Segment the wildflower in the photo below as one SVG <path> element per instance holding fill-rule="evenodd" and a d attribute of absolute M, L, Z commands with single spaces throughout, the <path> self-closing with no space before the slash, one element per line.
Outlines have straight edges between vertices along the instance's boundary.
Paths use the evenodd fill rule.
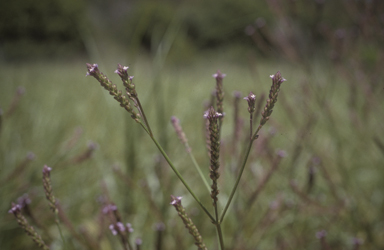
<path fill-rule="evenodd" d="M 207 250 L 207 249 L 198 230 L 186 213 L 185 209 L 184 208 L 181 203 L 181 201 L 182 197 L 178 196 L 178 197 L 171 195 L 172 200 L 170 204 L 173 205 L 176 209 L 185 226 L 189 231 L 190 234 L 194 237 L 195 241 L 195 245 L 197 245 L 199 249 Z"/>
<path fill-rule="evenodd" d="M 248 96 L 243 98 L 243 99 L 247 100 L 248 104 L 248 110 L 251 115 L 255 110 L 255 106 L 256 102 L 255 104 L 256 97 L 251 91 Z"/>

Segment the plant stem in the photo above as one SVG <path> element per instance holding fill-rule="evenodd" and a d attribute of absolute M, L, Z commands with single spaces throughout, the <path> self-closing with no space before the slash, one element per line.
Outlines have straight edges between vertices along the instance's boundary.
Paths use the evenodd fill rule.
<path fill-rule="evenodd" d="M 55 215 L 55 222 L 59 232 L 61 240 L 62 240 L 63 244 L 63 249 L 66 249 L 66 243 L 64 239 L 60 225 L 58 214 L 58 210 L 56 210 Z"/>
<path fill-rule="evenodd" d="M 130 250 L 134 250 L 134 249 L 131 244 L 129 240 L 129 238 L 127 239 L 128 249 Z M 129 236 L 128 235 L 128 237 L 129 237 Z"/>
<path fill-rule="evenodd" d="M 147 134 L 148 132 L 150 136 L 153 137 L 153 134 L 150 127 L 146 117 L 143 109 L 139 100 L 139 98 L 135 98 L 135 99 L 137 102 L 138 107 L 139 111 L 141 114 L 147 127 Z"/>
<path fill-rule="evenodd" d="M 184 185 L 189 192 L 193 197 L 199 204 L 203 210 L 208 216 L 211 220 L 211 221 L 216 223 L 216 221 L 206 208 L 201 202 L 190 188 L 181 175 L 178 171 L 174 166 L 173 164 L 166 153 L 153 136 L 151 136 L 151 138 L 156 145 L 159 150 L 166 160 L 172 169 L 179 179 Z"/>
<path fill-rule="evenodd" d="M 220 224 L 223 220 L 226 213 L 233 198 L 239 183 L 242 175 L 245 168 L 246 163 L 252 146 L 254 139 L 253 140 L 251 139 L 249 143 L 249 145 L 246 151 L 246 153 L 241 169 L 239 174 L 237 178 L 234 186 L 232 190 L 229 198 L 226 204 L 222 214 L 218 223 Z M 257 131 L 258 133 L 258 130 Z"/>
<path fill-rule="evenodd" d="M 150 132 L 144 124 L 140 121 L 138 122 L 143 129 L 147 132 L 147 134 L 151 136 Z"/>
<path fill-rule="evenodd" d="M 210 187 L 204 175 L 201 170 L 201 169 L 194 156 L 192 152 L 188 152 L 189 155 L 195 167 L 203 181 L 208 190 L 209 194 L 211 192 Z"/>
<path fill-rule="evenodd" d="M 250 140 L 252 140 L 252 135 L 253 121 L 253 112 L 251 112 L 250 115 Z"/>
<path fill-rule="evenodd" d="M 219 239 L 220 245 L 220 249 L 222 250 L 226 249 L 224 247 L 224 243 L 222 234 L 221 225 L 219 221 L 217 208 L 217 204 L 216 202 L 214 203 L 215 213 L 216 220 L 215 224 L 217 231 Z"/>

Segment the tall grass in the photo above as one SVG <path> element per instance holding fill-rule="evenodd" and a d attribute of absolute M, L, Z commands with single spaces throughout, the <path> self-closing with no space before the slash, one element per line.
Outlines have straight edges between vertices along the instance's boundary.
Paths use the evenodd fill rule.
<path fill-rule="evenodd" d="M 221 176 L 217 182 L 220 189 L 218 207 L 221 212 L 230 193 L 249 134 L 247 101 L 241 99 L 239 107 L 241 134 L 237 142 L 233 140 L 235 91 L 240 91 L 245 98 L 251 89 L 256 95 L 256 103 L 263 94 L 267 95 L 270 85 L 269 75 L 279 69 L 288 81 L 281 92 L 270 121 L 265 125 L 253 147 L 238 191 L 222 225 L 226 249 L 354 249 L 361 240 L 365 249 L 383 248 L 383 175 L 382 122 L 383 104 L 380 91 L 367 94 L 364 90 L 364 84 L 356 84 L 353 89 L 338 70 L 320 60 L 312 60 L 310 72 L 291 64 L 252 60 L 250 65 L 224 62 L 223 58 L 206 58 L 206 62 L 186 67 L 164 67 L 160 75 L 154 73 L 153 66 L 147 59 L 130 63 L 130 73 L 134 75 L 135 84 L 154 134 L 158 136 L 167 153 L 203 204 L 209 206 L 211 202 L 209 194 L 172 127 L 170 121 L 172 115 L 177 116 L 203 174 L 209 177 L 209 159 L 205 148 L 203 102 L 209 99 L 216 82 L 211 76 L 219 68 L 228 75 L 224 80 L 226 116 L 223 121 L 221 137 Z M 130 235 L 133 244 L 138 237 L 142 240 L 141 249 L 193 249 L 194 240 L 188 234 L 170 203 L 170 195 L 183 196 L 183 205 L 201 234 L 208 249 L 217 249 L 218 245 L 214 228 L 197 204 L 171 171 L 146 134 L 108 94 L 95 84 L 94 79 L 86 78 L 84 63 L 79 61 L 71 63 L 50 63 L 3 65 L 0 74 L 1 87 L 0 98 L 3 112 L 0 136 L 1 157 L 0 188 L 1 203 L 0 244 L 4 249 L 25 249 L 34 247 L 33 242 L 25 236 L 8 211 L 12 202 L 25 193 L 29 194 L 31 215 L 24 213 L 51 249 L 62 249 L 62 243 L 41 184 L 42 169 L 45 164 L 52 168 L 51 176 L 54 194 L 71 223 L 60 217 L 67 249 L 120 249 L 119 238 L 108 231 L 109 223 L 101 211 L 106 204 L 113 202 L 118 209 L 123 221 L 131 223 L 134 230 Z M 5 116 L 19 85 L 26 89 L 13 112 Z M 117 84 L 120 77 L 112 74 L 116 66 L 107 64 L 101 69 Z M 36 157 L 20 168 L 28 152 L 33 152 Z M 287 156 L 278 161 L 277 150 L 284 150 Z M 91 148 L 92 156 L 86 157 Z M 349 100 L 354 97 L 354 106 Z"/>

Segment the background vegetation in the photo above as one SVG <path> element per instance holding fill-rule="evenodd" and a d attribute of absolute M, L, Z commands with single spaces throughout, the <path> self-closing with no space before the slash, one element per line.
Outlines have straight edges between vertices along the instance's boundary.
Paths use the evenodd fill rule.
<path fill-rule="evenodd" d="M 120 87 L 118 76 L 113 73 L 118 63 L 129 66 L 154 133 L 187 181 L 206 205 L 211 203 L 209 196 L 169 122 L 172 114 L 178 117 L 198 162 L 208 177 L 209 165 L 205 144 L 203 113 L 205 101 L 210 100 L 215 81 L 211 76 L 218 68 L 228 76 L 224 79 L 226 116 L 224 120 L 219 200 L 225 203 L 234 181 L 237 163 L 246 144 L 248 121 L 246 101 L 240 100 L 241 133 L 237 142 L 234 135 L 234 91 L 240 91 L 242 98 L 252 90 L 260 101 L 269 92 L 270 75 L 279 70 L 288 81 L 284 83 L 272 116 L 255 143 L 240 189 L 223 226 L 227 249 L 358 249 L 380 249 L 384 247 L 384 221 L 383 164 L 384 160 L 383 113 L 383 5 L 382 1 L 277 1 L 115 1 L 56 1 L 29 3 L 0 3 L 0 106 L 2 110 L 0 124 L 0 249 L 34 249 L 35 245 L 18 226 L 12 215 L 7 213 L 12 203 L 26 193 L 31 201 L 22 212 L 53 249 L 62 249 L 62 244 L 46 199 L 41 180 L 44 163 L 52 168 L 53 191 L 68 219 L 61 218 L 68 249 L 120 249 L 119 239 L 108 230 L 109 222 L 101 212 L 106 201 L 114 201 L 125 221 L 133 225 L 132 240 L 142 238 L 142 249 L 195 249 L 193 241 L 170 203 L 170 195 L 183 196 L 183 204 L 200 231 L 209 249 L 218 249 L 214 227 L 170 170 L 149 138 L 129 116 L 93 79 L 84 77 L 86 71 L 85 62 L 94 63 Z M 284 150 L 286 154 L 261 191 L 259 186 L 276 162 L 278 150 Z M 319 234 L 323 229 L 327 232 L 325 239 Z"/>

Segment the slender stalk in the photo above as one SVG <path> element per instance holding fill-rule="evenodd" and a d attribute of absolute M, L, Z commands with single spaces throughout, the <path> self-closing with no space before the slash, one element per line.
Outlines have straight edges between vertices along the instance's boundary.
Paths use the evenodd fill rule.
<path fill-rule="evenodd" d="M 152 136 L 150 132 L 150 130 L 148 130 L 148 129 L 143 123 L 139 121 L 138 123 L 139 123 L 142 128 L 146 131 L 148 135 Z"/>
<path fill-rule="evenodd" d="M 66 249 L 66 241 L 65 241 L 61 230 L 59 218 L 58 214 L 59 212 L 55 196 L 53 194 L 51 182 L 50 173 L 52 169 L 46 165 L 43 168 L 43 179 L 42 177 L 44 189 L 46 197 L 49 202 L 50 208 L 54 214 L 55 216 L 55 222 L 57 227 L 59 231 L 60 236 L 63 243 L 63 248 Z"/>
<path fill-rule="evenodd" d="M 209 211 L 206 208 L 201 202 L 190 188 L 181 175 L 178 171 L 174 166 L 173 164 L 166 153 L 161 146 L 152 135 L 151 138 L 156 145 L 159 150 L 166 160 L 174 172 L 182 183 L 183 183 L 186 188 L 203 210 L 208 216 L 211 220 L 212 222 L 216 222 L 216 221 Z"/>
<path fill-rule="evenodd" d="M 134 250 L 134 249 L 129 240 L 129 237 L 127 241 L 128 247 L 129 250 Z"/>
<path fill-rule="evenodd" d="M 203 181 L 209 192 L 210 192 L 210 187 L 203 173 L 202 172 L 200 167 L 195 158 L 191 148 L 188 143 L 188 140 L 180 124 L 180 122 L 178 118 L 174 116 L 172 116 L 171 119 L 172 126 L 174 127 L 175 131 L 183 145 L 185 146 L 186 151 L 190 157 L 196 169 Z"/>
<path fill-rule="evenodd" d="M 224 217 L 233 198 L 239 183 L 245 167 L 254 139 L 255 141 L 258 137 L 258 133 L 263 126 L 269 119 L 269 118 L 272 113 L 274 105 L 277 101 L 278 93 L 280 89 L 281 84 L 287 80 L 282 77 L 280 72 L 278 71 L 275 75 L 271 75 L 272 81 L 272 85 L 270 91 L 269 98 L 261 114 L 262 116 L 260 123 L 254 134 L 251 133 L 251 137 L 241 169 L 231 193 L 220 219 L 219 224 L 223 221 Z M 251 115 L 251 132 L 252 130 L 252 114 L 255 109 L 255 96 L 251 91 L 247 98 L 243 98 L 248 101 L 249 106 L 248 110 Z"/>
<path fill-rule="evenodd" d="M 256 139 L 251 139 L 249 143 L 243 163 L 239 174 L 237 178 L 234 186 L 232 190 L 228 200 L 226 204 L 222 214 L 218 223 L 222 223 L 223 220 L 226 213 L 233 198 L 239 183 L 244 170 L 253 142 Z M 256 134 L 258 132 L 257 130 Z"/>
<path fill-rule="evenodd" d="M 250 140 L 252 140 L 252 135 L 253 121 L 253 113 L 250 113 Z"/>
<path fill-rule="evenodd" d="M 218 216 L 217 203 L 214 203 L 215 210 L 215 214 L 216 220 L 215 224 L 218 235 L 219 240 L 220 244 L 220 249 L 222 250 L 226 249 L 224 247 L 224 242 L 221 228 L 221 224 L 220 224 Z"/>
<path fill-rule="evenodd" d="M 153 137 L 153 134 L 150 127 L 146 117 L 144 111 L 138 98 L 135 98 L 137 102 L 139 112 L 140 112 L 147 127 L 147 130 L 146 128 L 147 134 L 148 132 L 150 136 Z"/>
<path fill-rule="evenodd" d="M 194 156 L 192 152 L 188 152 L 189 155 L 195 167 L 204 183 L 207 188 L 209 193 L 210 193 L 210 187 L 201 169 Z"/>
<path fill-rule="evenodd" d="M 67 249 L 66 245 L 66 241 L 64 239 L 64 235 L 63 237 L 62 231 L 60 225 L 58 214 L 58 212 L 56 212 L 55 215 L 55 222 L 59 232 L 61 240 L 62 240 L 63 244 L 63 248 L 66 249 Z"/>

